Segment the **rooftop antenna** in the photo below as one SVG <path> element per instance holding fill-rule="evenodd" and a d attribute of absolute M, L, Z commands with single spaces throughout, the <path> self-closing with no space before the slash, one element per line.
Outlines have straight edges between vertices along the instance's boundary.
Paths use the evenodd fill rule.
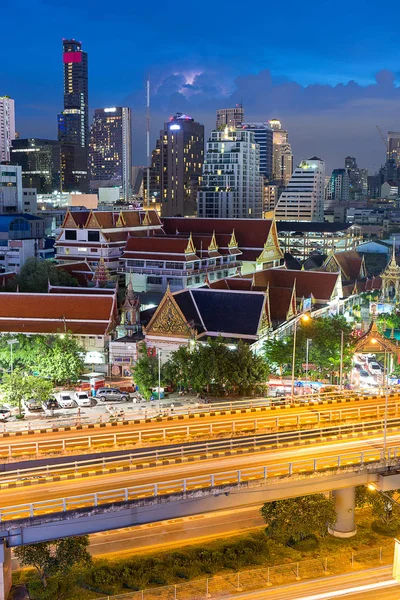
<path fill-rule="evenodd" d="M 150 76 L 147 80 L 146 91 L 147 100 L 146 104 L 147 108 L 146 127 L 147 149 L 147 207 L 150 208 L 150 168 L 151 164 L 150 159 Z"/>

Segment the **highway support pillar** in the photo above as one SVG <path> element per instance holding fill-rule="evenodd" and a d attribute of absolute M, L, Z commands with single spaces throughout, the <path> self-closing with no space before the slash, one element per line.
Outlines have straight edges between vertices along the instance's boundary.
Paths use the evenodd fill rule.
<path fill-rule="evenodd" d="M 345 538 L 351 537 L 355 535 L 357 530 L 356 529 L 354 517 L 355 517 L 355 487 L 343 488 L 345 489 L 335 490 L 332 492 L 337 515 L 337 519 L 335 524 L 332 528 L 328 528 L 329 533 L 336 537 Z"/>
<path fill-rule="evenodd" d="M 7 600 L 11 591 L 12 581 L 11 549 L 7 547 L 4 541 L 0 540 L 0 600 Z"/>

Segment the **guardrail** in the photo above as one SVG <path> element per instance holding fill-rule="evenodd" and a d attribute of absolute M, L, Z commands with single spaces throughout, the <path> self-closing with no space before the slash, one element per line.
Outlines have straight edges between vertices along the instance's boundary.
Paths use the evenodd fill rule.
<path fill-rule="evenodd" d="M 93 508 L 103 505 L 139 500 L 145 498 L 155 498 L 178 493 L 183 494 L 193 491 L 206 490 L 212 490 L 216 487 L 238 485 L 245 483 L 250 487 L 259 485 L 274 477 L 291 477 L 295 475 L 310 475 L 317 472 L 345 469 L 381 463 L 383 459 L 382 452 L 375 449 L 358 452 L 353 452 L 325 457 L 303 459 L 295 461 L 255 467 L 247 469 L 226 471 L 186 478 L 163 481 L 128 487 L 40 501 L 0 508 L 0 522 L 70 511 L 85 508 Z M 388 459 L 398 457 L 398 447 L 394 447 Z"/>
<path fill-rule="evenodd" d="M 128 446 L 173 442 L 184 439 L 207 437 L 217 437 L 225 434 L 231 436 L 289 427 L 318 426 L 322 424 L 353 420 L 356 421 L 371 417 L 384 418 L 385 405 L 374 405 L 369 406 L 310 411 L 297 414 L 286 412 L 280 413 L 276 416 L 266 416 L 208 423 L 195 423 L 188 425 L 174 425 L 157 428 L 151 428 L 111 433 L 105 433 L 63 438 L 52 440 L 34 440 L 26 442 L 15 442 L 7 444 L 0 444 L 0 459 L 4 461 L 11 461 L 16 458 L 54 454 L 65 454 L 70 452 L 103 450 L 107 447 Z M 388 417 L 394 417 L 400 414 L 400 403 L 393 403 L 388 405 Z"/>
<path fill-rule="evenodd" d="M 372 431 L 383 428 L 383 420 L 341 425 L 325 428 L 275 433 L 248 437 L 226 439 L 217 441 L 176 446 L 159 449 L 145 450 L 118 456 L 101 457 L 52 465 L 37 466 L 0 473 L 0 485 L 7 485 L 16 483 L 17 481 L 37 478 L 44 480 L 51 477 L 88 472 L 92 475 L 104 475 L 109 471 L 123 467 L 134 468 L 138 465 L 156 466 L 164 461 L 175 459 L 183 460 L 191 456 L 195 456 L 207 458 L 217 458 L 221 452 L 264 451 L 269 448 L 287 444 L 297 444 L 312 440 L 314 444 L 333 437 L 339 437 L 361 433 L 367 434 Z M 388 420 L 388 429 L 400 428 L 400 418 Z"/>

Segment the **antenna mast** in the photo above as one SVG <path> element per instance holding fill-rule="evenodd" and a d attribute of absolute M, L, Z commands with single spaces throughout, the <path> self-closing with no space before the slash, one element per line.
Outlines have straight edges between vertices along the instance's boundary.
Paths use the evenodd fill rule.
<path fill-rule="evenodd" d="M 146 128 L 147 148 L 147 207 L 150 208 L 150 169 L 151 165 L 150 152 L 150 78 L 148 78 L 146 87 L 147 91 L 147 104 L 146 102 L 147 108 Z"/>

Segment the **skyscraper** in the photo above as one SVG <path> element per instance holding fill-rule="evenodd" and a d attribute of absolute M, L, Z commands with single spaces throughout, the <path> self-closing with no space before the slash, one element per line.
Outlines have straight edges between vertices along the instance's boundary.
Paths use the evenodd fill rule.
<path fill-rule="evenodd" d="M 260 155 L 260 162 L 259 169 L 260 173 L 269 179 L 272 177 L 273 167 L 273 131 L 267 122 L 247 122 L 242 124 L 243 129 L 251 130 L 254 134 L 254 140 L 259 145 Z"/>
<path fill-rule="evenodd" d="M 28 139 L 17 139 L 12 142 L 11 153 L 11 163 L 22 166 L 22 184 L 24 188 L 35 188 L 39 194 L 47 194 L 60 190 L 60 142 L 53 140 L 32 138 Z"/>
<path fill-rule="evenodd" d="M 319 157 L 312 157 L 311 159 L 302 161 L 294 171 L 288 185 L 283 192 L 280 197 L 275 210 L 275 216 L 277 220 L 296 221 L 306 221 L 323 222 L 324 214 L 325 164 Z"/>
<path fill-rule="evenodd" d="M 388 131 L 387 140 L 387 161 L 392 160 L 395 162 L 396 168 L 400 168 L 400 132 Z"/>
<path fill-rule="evenodd" d="M 81 43 L 74 40 L 63 40 L 64 99 L 64 109 L 58 116 L 58 138 L 61 143 L 61 186 L 63 191 L 79 191 L 86 192 L 88 187 L 88 144 L 89 136 L 88 113 L 88 60 L 87 53 L 82 51 Z"/>
<path fill-rule="evenodd" d="M 177 113 L 169 122 L 164 124 L 164 130 L 160 132 L 160 141 L 161 197 L 161 210 L 163 216 L 192 216 L 196 214 L 197 202 L 197 192 L 201 178 L 204 159 L 204 126 L 185 114 Z"/>
<path fill-rule="evenodd" d="M 131 197 L 132 192 L 131 177 L 132 172 L 131 145 L 131 110 L 127 107 L 110 107 L 112 108 L 96 109 L 90 133 L 90 153 L 89 157 L 90 171 L 90 190 L 96 193 L 100 187 L 121 187 L 122 197 L 127 202 Z"/>
<path fill-rule="evenodd" d="M 293 171 L 293 156 L 291 146 L 288 140 L 288 132 L 282 129 L 282 126 L 280 121 L 276 119 L 271 119 L 269 124 L 273 131 L 273 165 L 272 176 L 274 181 L 285 186 L 288 184 Z"/>
<path fill-rule="evenodd" d="M 259 169 L 260 160 L 259 155 L 259 145 L 255 143 L 254 132 L 247 129 L 230 129 L 226 126 L 225 130 L 212 131 L 211 136 L 207 144 L 207 151 L 203 169 L 202 184 L 198 193 L 198 216 L 209 218 L 262 218 L 263 202 L 263 178 L 260 174 Z"/>
<path fill-rule="evenodd" d="M 341 203 L 345 203 L 347 204 L 350 198 L 350 181 L 348 169 L 334 169 L 327 185 L 326 191 L 325 210 Z"/>
<path fill-rule="evenodd" d="M 230 108 L 222 109 L 217 110 L 216 129 L 224 128 L 227 126 L 231 128 L 237 128 L 243 123 L 244 119 L 244 110 L 241 104 L 237 104 L 234 108 Z"/>
<path fill-rule="evenodd" d="M 10 153 L 11 143 L 15 138 L 15 113 L 14 100 L 7 96 L 0 96 L 0 162 L 10 160 Z"/>

